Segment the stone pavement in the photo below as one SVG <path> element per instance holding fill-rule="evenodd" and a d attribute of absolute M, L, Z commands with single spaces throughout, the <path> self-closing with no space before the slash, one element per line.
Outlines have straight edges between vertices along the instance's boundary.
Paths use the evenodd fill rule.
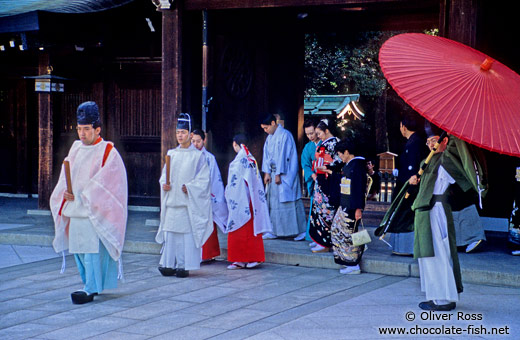
<path fill-rule="evenodd" d="M 62 258 L 49 247 L 53 234 L 51 217 L 36 210 L 36 199 L 0 198 L 0 339 L 262 339 L 412 339 L 425 337 L 414 334 L 437 333 L 433 337 L 443 339 L 518 339 L 520 335 L 520 295 L 518 275 L 518 257 L 509 256 L 499 238 L 491 238 L 483 252 L 475 254 L 461 254 L 465 290 L 455 311 L 429 314 L 421 311 L 416 305 L 423 299 L 414 259 L 391 256 L 381 241 L 372 242 L 363 260 L 363 275 L 340 275 L 330 254 L 311 254 L 305 242 L 282 240 L 265 241 L 267 263 L 255 269 L 230 271 L 226 269 L 228 263 L 221 260 L 202 266 L 201 271 L 191 272 L 190 278 L 162 277 L 157 270 L 160 246 L 153 242 L 158 212 L 131 209 L 123 262 L 125 279 L 116 290 L 107 290 L 86 305 L 72 305 L 69 293 L 82 287 L 72 255 L 66 256 L 67 267 L 64 274 L 60 274 Z M 402 327 L 402 335 L 382 335 L 382 327 Z M 226 238 L 220 234 L 223 259 L 226 253 Z M 470 283 L 470 282 L 490 283 L 495 286 Z M 502 334 L 482 334 L 483 330 Z M 459 320 L 460 316 L 477 320 Z"/>
<path fill-rule="evenodd" d="M 17 265 L 39 261 L 52 258 L 60 257 L 60 255 L 55 252 L 52 247 L 42 246 L 14 245 L 10 245 L 0 244 L 0 268 L 4 268 Z"/>
<path fill-rule="evenodd" d="M 37 211 L 37 199 L 0 197 L 0 244 L 15 245 L 50 246 L 54 235 L 53 223 L 49 212 Z M 506 247 L 505 233 L 493 233 L 487 232 L 488 239 L 481 251 L 473 254 L 459 253 L 461 265 L 463 282 L 496 285 L 510 287 L 520 287 L 520 256 L 511 256 Z M 265 240 L 266 262 L 281 264 L 294 265 L 310 267 L 336 269 L 340 267 L 334 263 L 331 253 L 314 254 L 310 252 L 306 242 L 295 242 L 289 239 Z M 129 213 L 129 217 L 124 251 L 145 254 L 160 254 L 160 245 L 154 242 L 159 215 L 157 208 L 153 209 L 132 207 Z M 382 242 L 373 237 L 373 241 L 368 246 L 368 251 L 364 254 L 361 266 L 364 272 L 379 274 L 412 277 L 419 277 L 417 261 L 412 258 L 392 255 L 388 247 Z M 374 230 L 383 212 L 371 211 L 365 211 L 364 216 L 365 225 L 370 232 Z M 227 249 L 227 238 L 221 232 L 219 236 L 222 252 L 222 258 L 226 259 Z"/>
<path fill-rule="evenodd" d="M 54 258 L 0 269 L 0 339 L 122 339 L 126 340 L 137 339 L 347 339 L 414 339 L 423 337 L 411 333 L 435 332 L 438 339 L 518 339 L 520 335 L 520 290 L 512 288 L 467 284 L 455 311 L 430 313 L 422 312 L 416 304 L 424 298 L 417 278 L 364 273 L 360 275 L 341 275 L 337 270 L 273 264 L 266 263 L 256 269 L 227 271 L 225 261 L 218 261 L 202 266 L 201 270 L 190 273 L 190 278 L 162 277 L 157 270 L 159 255 L 123 253 L 125 281 L 117 289 L 104 291 L 91 303 L 83 305 L 72 305 L 69 294 L 82 286 L 72 256 L 67 256 L 67 269 L 60 275 L 61 258 Z M 384 335 L 380 333 L 382 327 L 403 327 L 404 335 Z M 493 327 L 505 335 L 474 335 L 467 331 L 484 330 L 491 332 Z M 459 317 L 479 319 L 473 321 L 459 320 Z M 461 335 L 451 335 L 459 326 Z M 451 319 L 440 322 L 439 317 Z"/>

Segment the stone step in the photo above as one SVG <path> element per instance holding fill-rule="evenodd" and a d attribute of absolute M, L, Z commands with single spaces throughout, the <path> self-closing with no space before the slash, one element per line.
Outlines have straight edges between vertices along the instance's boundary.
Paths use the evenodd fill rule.
<path fill-rule="evenodd" d="M 379 212 L 383 214 L 387 211 L 390 205 L 390 203 L 385 202 L 371 201 L 367 201 L 365 207 L 365 212 L 368 211 Z M 310 208 L 310 199 L 308 198 L 302 198 L 303 203 L 306 210 L 308 212 Z"/>
<path fill-rule="evenodd" d="M 387 210 L 390 204 L 385 202 L 367 201 L 363 214 L 363 221 L 365 225 L 370 226 L 379 226 L 379 225 Z M 310 198 L 302 198 L 307 216 L 308 216 L 310 208 Z"/>

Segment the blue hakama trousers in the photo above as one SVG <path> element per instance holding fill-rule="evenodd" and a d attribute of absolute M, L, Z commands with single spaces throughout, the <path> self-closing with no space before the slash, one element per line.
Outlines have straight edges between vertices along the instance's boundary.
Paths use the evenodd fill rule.
<path fill-rule="evenodd" d="M 74 257 L 82 280 L 84 284 L 84 289 L 88 294 L 96 293 L 100 293 L 105 289 L 112 289 L 117 288 L 118 266 L 118 262 L 112 259 L 102 242 L 100 242 L 98 253 L 87 253 L 75 254 Z"/>

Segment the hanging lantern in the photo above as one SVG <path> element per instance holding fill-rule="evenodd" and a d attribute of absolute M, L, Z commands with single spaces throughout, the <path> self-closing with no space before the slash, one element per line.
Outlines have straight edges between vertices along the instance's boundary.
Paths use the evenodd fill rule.
<path fill-rule="evenodd" d="M 47 69 L 48 73 L 44 75 L 34 76 L 28 76 L 23 78 L 30 79 L 35 79 L 35 92 L 57 92 L 64 93 L 64 80 L 68 79 L 51 74 L 53 69 L 51 65 Z"/>

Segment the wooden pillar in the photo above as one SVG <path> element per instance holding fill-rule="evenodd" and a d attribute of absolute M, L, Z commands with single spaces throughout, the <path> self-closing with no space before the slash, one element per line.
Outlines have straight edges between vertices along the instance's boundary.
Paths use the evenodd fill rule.
<path fill-rule="evenodd" d="M 39 119 L 38 123 L 39 155 L 38 178 L 38 209 L 49 209 L 49 202 L 52 189 L 53 167 L 53 115 L 52 92 L 45 93 L 41 92 L 38 95 L 38 115 Z M 41 53 L 39 59 L 38 74 L 47 74 L 47 68 L 49 65 L 49 53 Z"/>
<path fill-rule="evenodd" d="M 440 13 L 439 35 L 460 42 L 474 48 L 476 47 L 478 11 L 478 0 L 441 0 Z"/>
<path fill-rule="evenodd" d="M 176 9 L 162 10 L 162 76 L 161 93 L 162 97 L 161 114 L 161 155 L 165 155 L 168 149 L 173 148 L 176 144 L 175 132 L 177 118 L 182 109 L 182 58 L 181 37 L 182 33 L 181 26 L 181 1 L 175 1 Z"/>
<path fill-rule="evenodd" d="M 299 151 L 299 156 L 301 156 L 301 152 L 308 141 L 303 127 L 305 118 L 304 113 L 304 102 L 305 82 L 304 78 L 305 58 L 304 60 L 305 52 L 305 42 L 304 33 L 300 31 L 295 30 L 293 34 L 298 37 L 294 39 L 297 40 L 296 47 L 297 52 L 297 56 L 295 56 L 295 60 L 298 77 L 295 81 L 297 101 L 297 105 L 298 109 L 297 113 L 298 117 L 297 122 L 297 143 Z"/>

